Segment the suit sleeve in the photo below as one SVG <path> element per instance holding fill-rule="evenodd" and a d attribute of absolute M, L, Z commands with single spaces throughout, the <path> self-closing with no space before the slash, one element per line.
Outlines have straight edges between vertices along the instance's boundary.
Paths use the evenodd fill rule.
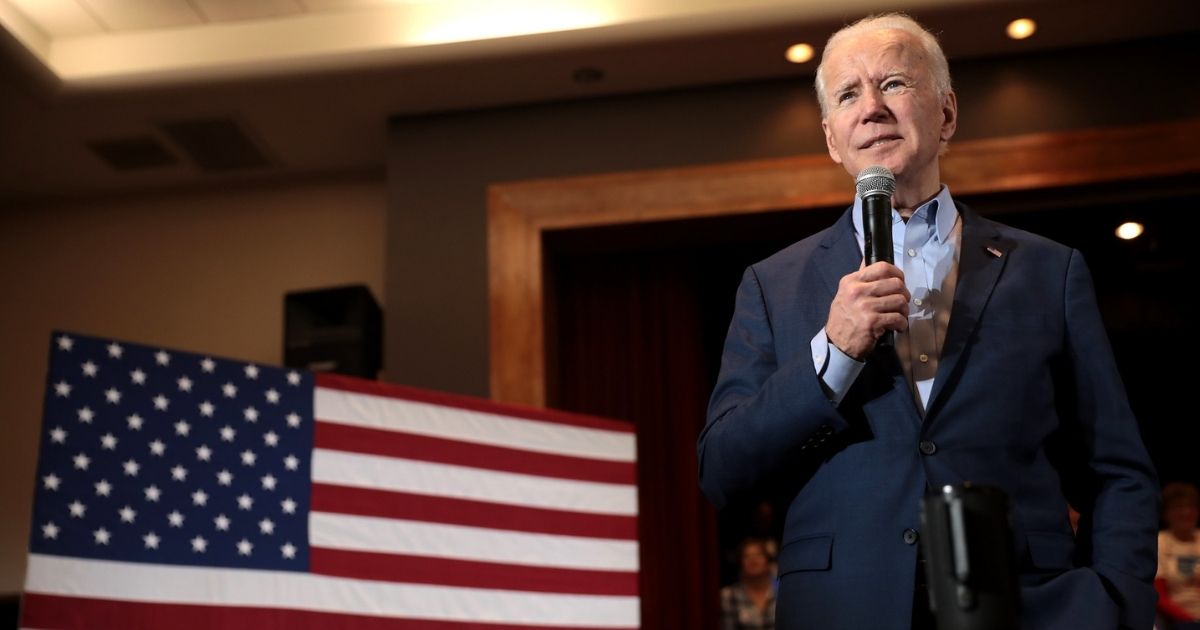
<path fill-rule="evenodd" d="M 731 498 L 763 486 L 792 459 L 817 446 L 835 432 L 845 429 L 847 424 L 823 390 L 810 353 L 803 351 L 782 359 L 778 354 L 763 288 L 754 268 L 750 267 L 745 272 L 737 294 L 735 312 L 726 338 L 719 377 L 709 405 L 707 421 L 698 441 L 699 478 L 702 491 L 720 508 Z"/>
<path fill-rule="evenodd" d="M 1096 302 L 1091 276 L 1079 252 L 1073 251 L 1068 268 L 1065 289 L 1067 353 L 1073 384 L 1072 398 L 1083 438 L 1095 491 L 1091 522 L 1092 569 L 1097 572 L 1120 607 L 1122 627 L 1151 628 L 1156 597 L 1153 582 L 1156 570 L 1159 487 L 1154 467 L 1143 445 L 1137 423 L 1129 406 Z"/>

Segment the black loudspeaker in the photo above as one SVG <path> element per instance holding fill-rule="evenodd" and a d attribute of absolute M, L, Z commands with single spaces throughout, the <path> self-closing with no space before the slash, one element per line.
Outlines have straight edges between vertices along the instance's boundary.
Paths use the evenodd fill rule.
<path fill-rule="evenodd" d="M 938 630 L 1017 630 L 1019 626 L 1020 604 L 1009 501 L 1006 494 L 998 488 L 968 485 L 945 486 L 940 493 L 931 494 L 924 499 L 922 513 L 922 545 L 931 606 Z"/>
<path fill-rule="evenodd" d="M 366 285 L 349 286 L 289 293 L 285 297 L 284 362 L 286 366 L 318 372 L 330 372 L 375 380 L 382 365 L 382 311 Z"/>

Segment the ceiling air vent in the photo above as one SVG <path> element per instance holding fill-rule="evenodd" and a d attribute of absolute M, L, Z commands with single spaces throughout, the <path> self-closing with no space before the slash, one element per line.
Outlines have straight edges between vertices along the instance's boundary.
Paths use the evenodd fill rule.
<path fill-rule="evenodd" d="M 116 171 L 131 171 L 175 165 L 180 161 L 156 139 L 149 135 L 89 141 L 87 145 L 98 157 Z"/>
<path fill-rule="evenodd" d="M 204 172 L 219 173 L 267 167 L 272 162 L 237 121 L 231 118 L 223 117 L 188 120 L 162 123 L 159 127 L 181 151 L 197 164 Z"/>

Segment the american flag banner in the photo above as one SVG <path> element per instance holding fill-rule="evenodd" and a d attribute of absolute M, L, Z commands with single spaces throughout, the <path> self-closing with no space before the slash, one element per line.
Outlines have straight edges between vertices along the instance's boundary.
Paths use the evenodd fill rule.
<path fill-rule="evenodd" d="M 59 332 L 52 336 L 27 576 L 20 621 L 23 628 L 327 628 L 464 630 L 637 628 L 639 624 L 636 462 L 634 429 L 624 422 L 513 406 L 344 377 L 311 373 Z"/>

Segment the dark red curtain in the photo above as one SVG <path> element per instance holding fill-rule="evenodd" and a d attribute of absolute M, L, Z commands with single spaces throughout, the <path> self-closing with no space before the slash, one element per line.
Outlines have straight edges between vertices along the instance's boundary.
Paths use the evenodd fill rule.
<path fill-rule="evenodd" d="M 718 615 L 718 559 L 714 510 L 697 488 L 695 440 L 703 424 L 710 384 L 703 343 L 703 312 L 688 262 L 665 254 L 608 254 L 601 256 L 559 257 L 548 275 L 552 284 L 550 321 L 551 339 L 549 388 L 552 407 L 634 421 L 637 430 L 638 458 L 640 564 L 643 629 L 715 628 Z"/>

